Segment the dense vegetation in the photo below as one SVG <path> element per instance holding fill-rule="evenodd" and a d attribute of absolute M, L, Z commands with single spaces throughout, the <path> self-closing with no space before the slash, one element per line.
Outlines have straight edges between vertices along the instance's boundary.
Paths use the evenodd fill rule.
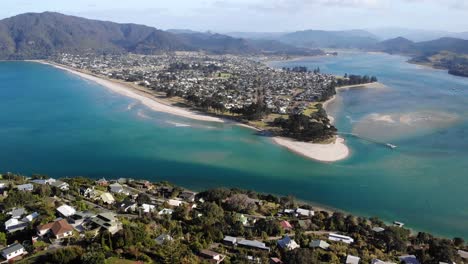
<path fill-rule="evenodd" d="M 20 241 L 31 254 L 21 263 L 106 263 L 125 263 L 124 259 L 141 261 L 145 263 L 205 263 L 198 255 L 201 250 L 209 248 L 227 256 L 224 263 L 248 263 L 247 256 L 258 258 L 261 263 L 267 263 L 270 257 L 280 258 L 286 263 L 342 263 L 348 254 L 360 256 L 362 263 L 368 263 L 375 258 L 397 262 L 397 257 L 404 254 L 414 254 L 423 263 L 436 264 L 440 261 L 462 263 L 456 250 L 466 248 L 464 240 L 458 237 L 453 240 L 438 238 L 423 232 L 412 234 L 406 229 L 387 225 L 377 218 L 368 219 L 337 212 L 316 210 L 313 216 L 299 217 L 282 213 L 284 209 L 298 208 L 313 209 L 310 205 L 299 202 L 290 196 L 281 197 L 236 189 L 213 189 L 196 194 L 197 207 L 193 209 L 188 203 L 175 208 L 172 216 L 162 216 L 155 213 L 137 213 L 130 220 L 126 214 L 118 215 L 123 224 L 123 229 L 114 235 L 104 231 L 96 236 L 86 233 L 82 237 L 77 234 L 48 250 L 51 245 L 46 242 L 27 243 L 35 233 L 35 226 L 55 219 L 55 208 L 64 203 L 70 204 L 80 210 L 100 210 L 85 203 L 86 199 L 79 195 L 78 188 L 88 186 L 103 189 L 88 178 L 79 178 L 65 179 L 70 185 L 70 190 L 64 191 L 48 186 L 37 188 L 31 193 L 18 191 L 11 186 L 26 182 L 23 176 L 8 174 L 9 181 L 8 196 L 1 198 L 6 210 L 23 205 L 28 211 L 38 211 L 41 216 L 23 231 L 10 234 L 0 233 L 0 246 Z M 182 189 L 163 182 L 155 184 L 157 190 L 171 188 L 170 192 L 155 192 L 141 191 L 136 199 L 138 203 L 150 202 L 155 198 L 162 199 L 178 197 Z M 269 252 L 220 244 L 226 235 L 263 241 L 273 250 Z M 310 248 L 309 243 L 315 239 L 327 240 L 327 231 L 338 232 L 353 237 L 356 241 L 350 245 L 339 242 L 331 242 L 328 250 Z M 290 251 L 279 248 L 275 242 L 285 234 L 291 235 L 301 248 Z M 161 244 L 155 243 L 155 238 L 162 234 L 167 234 L 174 238 Z M 279 222 L 288 220 L 293 226 L 292 230 L 284 229 Z M 132 201 L 130 196 L 116 197 L 120 201 Z M 99 204 L 109 210 L 117 210 L 116 206 Z M 385 231 L 375 232 L 372 227 L 382 227 Z M 247 216 L 248 222 L 243 224 L 241 218 Z M 7 215 L 1 213 L 0 218 L 3 222 Z M 128 186 L 137 186 L 130 180 Z M 165 203 L 157 208 L 168 207 Z"/>

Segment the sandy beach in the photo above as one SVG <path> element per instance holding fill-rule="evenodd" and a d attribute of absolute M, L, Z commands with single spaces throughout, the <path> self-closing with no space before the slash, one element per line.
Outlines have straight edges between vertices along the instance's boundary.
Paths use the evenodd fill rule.
<path fill-rule="evenodd" d="M 215 117 L 206 115 L 168 104 L 160 101 L 156 98 L 147 93 L 138 90 L 128 85 L 123 84 L 116 81 L 109 80 L 89 74 L 85 73 L 72 69 L 51 63 L 43 61 L 33 61 L 40 63 L 50 65 L 57 68 L 61 69 L 81 77 L 81 78 L 95 82 L 111 90 L 116 93 L 135 99 L 146 106 L 155 111 L 163 112 L 171 114 L 196 120 L 212 122 L 224 122 L 224 120 L 220 118 Z"/>
<path fill-rule="evenodd" d="M 348 147 L 347 147 L 343 138 L 337 137 L 334 143 L 326 144 L 319 144 L 311 143 L 296 141 L 292 139 L 280 137 L 274 137 L 273 141 L 278 144 L 285 147 L 291 151 L 300 155 L 320 161 L 327 162 L 332 162 L 344 159 L 348 157 L 350 151 Z"/>
<path fill-rule="evenodd" d="M 179 116 L 196 120 L 212 122 L 231 123 L 244 127 L 260 131 L 259 129 L 245 124 L 234 122 L 233 121 L 207 115 L 171 105 L 165 102 L 162 102 L 149 93 L 136 89 L 130 85 L 107 79 L 76 70 L 71 68 L 44 61 L 32 61 L 39 63 L 46 64 L 79 76 L 84 79 L 95 82 L 109 89 L 114 92 L 137 100 L 151 109 L 155 111 L 163 112 Z M 290 150 L 295 153 L 314 160 L 326 162 L 331 162 L 345 159 L 349 154 L 349 150 L 345 144 L 345 140 L 338 137 L 334 143 L 326 144 L 318 144 L 296 141 L 292 139 L 281 137 L 273 137 L 273 142 Z"/>

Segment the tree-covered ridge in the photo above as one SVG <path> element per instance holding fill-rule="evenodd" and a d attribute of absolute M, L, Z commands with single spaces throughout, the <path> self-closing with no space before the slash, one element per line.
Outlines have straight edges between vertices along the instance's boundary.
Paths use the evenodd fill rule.
<path fill-rule="evenodd" d="M 126 263 L 125 261 L 141 261 L 145 263 L 209 263 L 206 253 L 223 255 L 223 263 L 248 263 L 251 258 L 265 264 L 275 258 L 287 263 L 344 263 L 344 259 L 349 255 L 360 257 L 363 264 L 375 259 L 399 263 L 398 256 L 412 254 L 422 263 L 463 263 L 457 250 L 468 250 L 462 238 L 448 239 L 438 238 L 426 233 L 411 234 L 408 229 L 389 225 L 376 218 L 366 218 L 320 209 L 297 200 L 290 196 L 281 197 L 236 189 L 212 189 L 197 194 L 165 182 L 156 183 L 127 179 L 111 181 L 82 178 L 61 179 L 68 184 L 67 190 L 59 188 L 57 184 L 43 184 L 39 181 L 49 177 L 36 175 L 29 179 L 21 175 L 3 174 L 3 182 L 1 201 L 4 209 L 0 215 L 3 223 L 9 217 L 8 213 L 14 208 L 23 208 L 29 212 L 35 211 L 40 214 L 24 230 L 7 233 L 3 229 L 0 233 L 0 246 L 20 242 L 28 252 L 20 263 Z M 94 214 L 102 212 L 114 212 L 122 225 L 122 229 L 114 234 L 104 230 L 95 233 L 75 228 L 73 236 L 58 240 L 42 237 L 31 242 L 31 237 L 36 237 L 36 228 L 57 218 L 56 208 L 64 204 L 72 206 L 79 212 Z M 227 236 L 255 240 L 265 244 L 269 251 L 238 245 L 233 247 L 223 239 Z M 106 204 L 101 200 L 95 200 L 83 191 L 112 192 L 117 200 L 112 204 Z M 279 246 L 278 241 L 288 235 L 300 247 L 290 250 Z M 329 240 L 329 233 L 343 234 L 354 239 L 351 244 Z M 16 187 L 26 183 L 33 183 L 34 191 L 21 191 Z M 329 246 L 325 249 L 311 246 L 312 241 L 327 241 Z M 144 204 L 154 206 L 154 210 L 143 212 Z M 120 184 L 124 192 L 116 192 L 115 187 Z M 127 210 L 127 206 L 135 204 L 135 210 Z M 172 214 L 160 214 L 165 210 L 172 210 Z M 74 216 L 65 218 L 72 223 Z M 178 206 L 173 202 L 180 201 Z"/>

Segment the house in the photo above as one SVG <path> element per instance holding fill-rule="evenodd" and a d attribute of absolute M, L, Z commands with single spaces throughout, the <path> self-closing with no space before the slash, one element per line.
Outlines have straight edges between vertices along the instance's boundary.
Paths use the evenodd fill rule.
<path fill-rule="evenodd" d="M 372 230 L 373 231 L 377 233 L 379 233 L 385 231 L 385 229 L 381 227 L 373 227 Z"/>
<path fill-rule="evenodd" d="M 467 251 L 459 250 L 458 249 L 458 254 L 461 258 L 466 259 L 468 259 L 468 253 Z"/>
<path fill-rule="evenodd" d="M 58 181 L 51 182 L 50 185 L 55 187 L 59 189 L 64 191 L 69 190 L 69 184 L 65 182 L 57 180 Z"/>
<path fill-rule="evenodd" d="M 225 256 L 216 252 L 209 250 L 205 250 L 207 249 L 200 251 L 200 256 L 206 259 L 211 263 L 215 263 L 218 264 L 222 262 L 224 260 Z"/>
<path fill-rule="evenodd" d="M 298 217 L 309 217 L 314 216 L 314 211 L 300 208 L 297 208 L 296 211 L 295 211 Z"/>
<path fill-rule="evenodd" d="M 263 250 L 270 251 L 270 248 L 265 245 L 266 244 L 255 240 L 250 240 L 242 239 L 240 240 L 239 240 L 237 244 L 240 246 L 246 247 L 250 248 Z"/>
<path fill-rule="evenodd" d="M 79 191 L 80 195 L 84 196 L 85 197 L 91 198 L 95 196 L 94 186 L 93 188 L 85 187 L 80 187 Z"/>
<path fill-rule="evenodd" d="M 224 244 L 233 246 L 237 244 L 237 239 L 236 237 L 226 236 L 225 236 L 223 240 L 223 242 Z"/>
<path fill-rule="evenodd" d="M 59 214 L 64 217 L 69 217 L 75 214 L 76 212 L 76 210 L 72 207 L 68 205 L 62 205 L 56 209 Z"/>
<path fill-rule="evenodd" d="M 95 226 L 98 228 L 103 229 L 109 231 L 112 235 L 116 233 L 122 229 L 122 223 L 117 219 L 115 214 L 110 212 L 106 213 L 102 213 L 94 217 L 90 218 L 90 220 L 93 224 Z"/>
<path fill-rule="evenodd" d="M 156 210 L 156 206 L 154 205 L 146 204 L 142 204 L 140 208 L 142 209 L 144 213 L 148 213 L 152 212 Z"/>
<path fill-rule="evenodd" d="M 112 183 L 114 184 L 110 184 L 109 187 L 110 192 L 113 193 L 117 194 L 124 193 L 124 189 L 122 185 L 118 183 Z"/>
<path fill-rule="evenodd" d="M 285 220 L 280 222 L 280 226 L 285 230 L 292 230 L 293 228 L 293 226 L 287 221 Z"/>
<path fill-rule="evenodd" d="M 393 262 L 387 262 L 377 259 L 373 259 L 371 262 L 371 264 L 397 264 Z"/>
<path fill-rule="evenodd" d="M 68 218 L 69 223 L 73 225 L 76 229 L 77 227 L 77 226 L 81 225 L 86 221 L 84 220 L 91 219 L 89 218 L 96 216 L 92 213 L 87 211 L 78 211 L 80 212 L 76 212 L 75 214 Z"/>
<path fill-rule="evenodd" d="M 345 264 L 359 264 L 360 258 L 355 256 L 349 255 L 348 254 L 346 260 Z"/>
<path fill-rule="evenodd" d="M 405 263 L 406 264 L 420 264 L 420 263 L 417 259 L 415 255 L 404 255 L 406 256 L 401 256 L 399 257 L 400 261 Z"/>
<path fill-rule="evenodd" d="M 33 185 L 28 183 L 29 184 L 26 184 L 18 185 L 17 188 L 19 191 L 33 191 L 34 188 Z"/>
<path fill-rule="evenodd" d="M 248 223 L 248 218 L 242 214 L 237 214 L 236 217 L 238 222 L 241 222 L 244 226 L 248 225 L 249 221 Z"/>
<path fill-rule="evenodd" d="M 295 217 L 295 210 L 293 209 L 284 209 L 283 212 L 283 214 L 288 215 L 294 215 Z"/>
<path fill-rule="evenodd" d="M 19 219 L 20 218 L 24 215 L 26 214 L 26 210 L 23 208 L 14 208 L 13 210 L 7 213 L 7 215 L 11 215 L 11 218 Z"/>
<path fill-rule="evenodd" d="M 173 199 L 169 199 L 167 202 L 170 206 L 177 207 L 181 205 L 182 203 L 183 205 L 183 201 Z"/>
<path fill-rule="evenodd" d="M 192 203 L 195 201 L 196 193 L 188 191 L 183 191 L 178 197 L 183 200 L 187 202 Z"/>
<path fill-rule="evenodd" d="M 334 233 L 330 233 L 328 239 L 331 241 L 344 242 L 342 243 L 350 244 L 354 242 L 354 239 L 348 236 L 341 235 Z"/>
<path fill-rule="evenodd" d="M 105 204 L 111 204 L 115 203 L 115 200 L 113 196 L 112 195 L 112 194 L 105 192 L 107 193 L 102 193 L 100 196 L 100 197 Z"/>
<path fill-rule="evenodd" d="M 37 227 L 38 234 L 39 236 L 52 235 L 54 238 L 59 239 L 68 237 L 72 235 L 73 233 L 73 228 L 68 222 L 66 219 L 63 219 L 43 225 Z"/>
<path fill-rule="evenodd" d="M 310 242 L 309 246 L 312 248 L 320 248 L 326 250 L 328 249 L 330 245 L 325 241 L 321 240 L 314 240 Z"/>
<path fill-rule="evenodd" d="M 50 185 L 51 183 L 56 181 L 55 179 L 51 178 L 47 179 L 36 179 L 29 181 L 32 183 L 38 184 L 41 185 Z"/>
<path fill-rule="evenodd" d="M 5 230 L 9 233 L 15 233 L 13 232 L 24 230 L 28 225 L 28 223 L 21 220 L 19 220 L 15 218 L 11 218 L 5 222 Z"/>
<path fill-rule="evenodd" d="M 163 209 L 157 213 L 159 214 L 157 215 L 172 215 L 173 212 L 175 212 L 171 209 L 164 208 L 165 209 Z"/>
<path fill-rule="evenodd" d="M 2 256 L 8 261 L 21 255 L 26 254 L 26 252 L 24 248 L 21 244 L 17 243 L 15 243 L 2 249 L 1 252 Z"/>
<path fill-rule="evenodd" d="M 283 264 L 283 260 L 282 262 L 279 258 L 273 257 L 271 259 L 270 257 L 269 264 Z"/>
<path fill-rule="evenodd" d="M 100 179 L 95 182 L 97 184 L 95 185 L 102 186 L 107 186 L 109 185 L 108 181 L 104 178 Z"/>
<path fill-rule="evenodd" d="M 156 238 L 155 239 L 156 244 L 161 245 L 162 245 L 166 242 L 171 241 L 173 241 L 173 239 L 170 235 L 166 234 L 162 234 L 160 235 Z"/>
<path fill-rule="evenodd" d="M 119 212 L 123 212 L 127 213 L 129 212 L 133 212 L 137 210 L 137 203 L 129 201 L 122 201 L 124 202 L 117 203 L 115 206 Z"/>
<path fill-rule="evenodd" d="M 282 249 L 289 250 L 293 250 L 300 247 L 297 243 L 288 236 L 285 236 L 285 237 L 277 242 L 278 246 L 282 248 Z"/>
<path fill-rule="evenodd" d="M 39 216 L 39 213 L 35 212 L 32 213 L 26 216 L 22 219 L 22 221 L 27 223 L 31 222 Z"/>

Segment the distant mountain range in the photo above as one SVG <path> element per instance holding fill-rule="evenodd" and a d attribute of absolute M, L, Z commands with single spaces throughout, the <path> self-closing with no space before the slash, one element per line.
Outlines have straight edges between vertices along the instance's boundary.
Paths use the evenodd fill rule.
<path fill-rule="evenodd" d="M 49 12 L 43 13 L 28 13 L 0 20 L 0 59 L 34 59 L 45 58 L 57 52 L 66 52 L 81 53 L 85 52 L 112 53 L 132 52 L 142 54 L 154 54 L 167 51 L 203 51 L 221 54 L 227 53 L 236 54 L 269 53 L 295 55 L 312 55 L 323 52 L 313 49 L 300 48 L 274 41 L 251 41 L 219 34 L 203 33 L 185 30 L 181 31 L 165 31 L 143 25 L 129 24 L 122 24 L 88 19 Z"/>
<path fill-rule="evenodd" d="M 375 50 L 384 52 L 391 53 L 405 54 L 415 56 L 431 55 L 445 51 L 460 54 L 468 54 L 468 40 L 454 38 L 450 38 L 446 37 L 435 40 L 419 42 L 414 42 L 402 37 L 398 37 L 398 38 L 387 40 L 376 44 Z"/>

